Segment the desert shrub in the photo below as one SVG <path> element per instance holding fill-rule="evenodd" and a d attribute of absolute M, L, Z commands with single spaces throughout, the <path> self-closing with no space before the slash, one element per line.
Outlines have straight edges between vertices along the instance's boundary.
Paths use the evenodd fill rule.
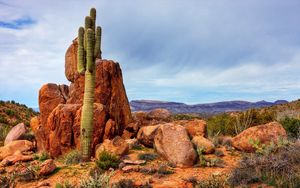
<path fill-rule="evenodd" d="M 116 183 L 115 182 L 112 186 L 112 188 L 132 188 L 134 187 L 134 183 L 133 180 L 129 179 L 122 179 Z"/>
<path fill-rule="evenodd" d="M 71 151 L 64 156 L 64 163 L 67 165 L 76 164 L 80 163 L 82 158 L 80 152 L 76 150 L 72 150 L 74 151 Z"/>
<path fill-rule="evenodd" d="M 42 153 L 38 154 L 34 154 L 33 157 L 34 160 L 44 161 L 50 158 L 50 154 L 49 156 L 48 152 L 44 151 Z"/>
<path fill-rule="evenodd" d="M 197 119 L 201 119 L 201 117 L 197 115 L 193 114 L 174 114 L 173 116 L 172 114 L 172 119 L 175 120 L 188 120 Z"/>
<path fill-rule="evenodd" d="M 154 153 L 142 153 L 138 155 L 138 158 L 141 160 L 151 161 L 157 159 L 158 155 Z"/>
<path fill-rule="evenodd" d="M 194 186 L 196 188 L 221 188 L 225 187 L 226 183 L 226 181 L 222 178 L 218 176 L 212 176 L 209 178 L 204 180 L 198 181 L 197 180 L 197 184 L 196 182 Z"/>
<path fill-rule="evenodd" d="M 0 125 L 0 141 L 4 141 L 6 137 L 10 130 L 10 126 L 6 125 Z"/>
<path fill-rule="evenodd" d="M 117 168 L 120 162 L 119 158 L 117 156 L 107 152 L 108 151 L 104 151 L 99 154 L 99 158 L 100 159 L 96 160 L 96 165 L 100 168 L 104 170 L 108 170 L 110 168 L 115 168 L 113 169 Z"/>
<path fill-rule="evenodd" d="M 15 116 L 16 115 L 16 111 L 11 109 L 6 109 L 5 112 L 7 115 L 11 117 L 11 116 Z"/>
<path fill-rule="evenodd" d="M 224 161 L 220 158 L 219 157 L 215 158 L 206 158 L 204 154 L 204 149 L 202 148 L 197 148 L 197 152 L 199 157 L 198 165 L 195 166 L 208 167 L 223 167 L 224 165 Z"/>
<path fill-rule="evenodd" d="M 228 181 L 232 186 L 242 185 L 246 185 L 250 183 L 259 182 L 263 182 L 273 186 L 280 187 L 288 187 L 295 188 L 300 186 L 300 146 L 295 144 L 290 144 L 282 147 L 278 147 L 271 153 L 263 155 L 257 153 L 244 156 L 236 169 L 234 169 Z"/>
<path fill-rule="evenodd" d="M 93 177 L 89 177 L 89 178 L 80 182 L 80 188 L 109 188 L 109 181 L 112 175 L 112 173 L 104 173 L 102 174 L 98 174 Z"/>
<path fill-rule="evenodd" d="M 14 187 L 14 186 L 13 183 L 14 185 L 12 178 L 6 176 L 2 176 L 1 174 L 0 178 L 0 182 L 1 188 L 7 188 Z"/>
<path fill-rule="evenodd" d="M 0 114 L 0 123 L 7 124 L 9 123 L 6 118 L 6 117 Z"/>
<path fill-rule="evenodd" d="M 69 182 L 70 181 L 66 181 L 62 183 L 56 183 L 55 188 L 74 188 L 76 187 Z"/>
<path fill-rule="evenodd" d="M 207 129 L 209 136 L 214 137 L 212 136 L 219 135 L 235 135 L 235 130 L 234 123 L 235 119 L 231 116 L 228 114 L 224 113 L 224 114 L 217 115 L 212 117 L 208 119 L 207 124 Z"/>
<path fill-rule="evenodd" d="M 157 171 L 158 174 L 161 175 L 167 175 L 175 173 L 174 172 L 174 171 L 170 169 L 168 165 L 163 164 L 161 165 L 160 165 Z"/>
<path fill-rule="evenodd" d="M 236 120 L 234 124 L 235 132 L 236 135 L 240 133 L 250 127 L 253 123 L 253 110 L 247 110 L 249 111 L 242 112 L 235 116 L 235 120 Z"/>
<path fill-rule="evenodd" d="M 135 144 L 134 146 L 133 144 L 132 150 L 142 150 L 146 148 L 140 144 Z"/>
<path fill-rule="evenodd" d="M 298 119 L 287 117 L 280 121 L 280 122 L 283 126 L 287 132 L 288 135 L 292 138 L 300 138 L 300 120 Z"/>

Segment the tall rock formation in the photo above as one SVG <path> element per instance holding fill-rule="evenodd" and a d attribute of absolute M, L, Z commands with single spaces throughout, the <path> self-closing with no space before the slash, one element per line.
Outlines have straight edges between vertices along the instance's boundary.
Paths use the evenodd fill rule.
<path fill-rule="evenodd" d="M 40 114 L 39 118 L 41 123 L 35 131 L 37 142 L 38 150 L 47 150 L 54 157 L 67 152 L 71 149 L 79 148 L 80 144 L 80 116 L 84 90 L 84 77 L 77 72 L 77 50 L 78 44 L 76 38 L 68 49 L 65 56 L 65 74 L 67 79 L 71 82 L 70 86 L 53 84 L 47 84 L 43 85 L 39 92 L 39 102 Z M 93 150 L 97 144 L 103 142 L 103 137 L 108 138 L 112 138 L 117 135 L 122 135 L 124 129 L 132 120 L 131 111 L 123 82 L 122 73 L 119 63 L 113 62 L 115 61 L 96 59 L 96 75 L 94 111 L 95 115 L 94 120 L 94 133 L 92 141 Z M 111 130 L 109 135 L 104 135 L 107 129 Z"/>

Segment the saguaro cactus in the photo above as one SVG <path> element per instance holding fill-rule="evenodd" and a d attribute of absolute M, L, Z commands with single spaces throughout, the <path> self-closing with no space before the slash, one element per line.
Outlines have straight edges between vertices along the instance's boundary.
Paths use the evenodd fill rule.
<path fill-rule="evenodd" d="M 78 66 L 78 72 L 85 75 L 85 79 L 84 96 L 82 112 L 81 117 L 81 126 L 80 131 L 81 137 L 81 153 L 84 160 L 89 160 L 92 152 L 91 149 L 91 142 L 93 134 L 93 107 L 94 101 L 95 79 L 95 62 L 96 58 L 101 58 L 101 27 L 98 26 L 95 30 L 96 20 L 96 9 L 92 8 L 90 11 L 90 16 L 85 16 L 85 28 L 80 27 L 78 31 Z"/>

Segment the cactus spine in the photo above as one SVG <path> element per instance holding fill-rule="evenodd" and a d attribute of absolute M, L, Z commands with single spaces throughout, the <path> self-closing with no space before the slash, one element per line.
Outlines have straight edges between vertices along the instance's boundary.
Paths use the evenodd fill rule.
<path fill-rule="evenodd" d="M 85 80 L 84 95 L 83 106 L 81 116 L 81 126 L 80 130 L 81 136 L 81 150 L 82 156 L 84 160 L 89 160 L 92 153 L 91 149 L 91 144 L 93 133 L 93 118 L 94 112 L 93 107 L 94 101 L 95 79 L 95 62 L 96 58 L 101 58 L 101 27 L 95 28 L 96 20 L 96 9 L 92 8 L 90 11 L 90 16 L 86 16 L 85 21 L 85 28 L 80 27 L 78 31 L 78 63 L 77 67 L 79 73 L 85 75 Z"/>

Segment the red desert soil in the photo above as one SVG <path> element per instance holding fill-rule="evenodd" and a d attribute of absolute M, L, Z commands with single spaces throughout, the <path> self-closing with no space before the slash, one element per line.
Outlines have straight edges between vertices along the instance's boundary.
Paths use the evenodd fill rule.
<path fill-rule="evenodd" d="M 207 179 L 214 175 L 220 177 L 228 175 L 232 169 L 236 166 L 240 158 L 240 154 L 236 151 L 233 153 L 225 149 L 225 146 L 218 149 L 223 151 L 225 155 L 222 158 L 224 162 L 224 168 L 216 167 L 202 167 L 180 168 L 173 168 L 174 173 L 167 175 L 149 174 L 145 174 L 138 172 L 133 172 L 125 173 L 121 170 L 116 170 L 111 178 L 110 183 L 117 182 L 122 179 L 130 179 L 134 181 L 135 185 L 141 185 L 148 182 L 155 188 L 181 188 L 179 187 L 186 188 L 192 187 L 192 184 L 186 180 L 192 177 L 194 177 L 199 180 Z M 69 166 L 65 165 L 57 160 L 56 164 L 60 169 L 54 174 L 34 182 L 18 182 L 15 188 L 22 188 L 35 187 L 38 183 L 42 181 L 48 182 L 52 185 L 50 186 L 54 188 L 56 183 L 62 183 L 67 181 L 70 183 L 78 185 L 80 181 L 88 177 L 89 171 L 93 168 L 94 164 L 93 162 L 82 164 Z M 142 150 L 130 150 L 130 151 L 127 157 L 133 160 L 137 159 L 138 153 L 153 153 L 155 150 L 147 148 Z M 159 158 L 139 167 L 151 167 L 158 168 L 162 164 L 168 164 L 165 160 Z M 214 155 L 204 155 L 208 158 L 213 157 L 217 157 Z"/>

